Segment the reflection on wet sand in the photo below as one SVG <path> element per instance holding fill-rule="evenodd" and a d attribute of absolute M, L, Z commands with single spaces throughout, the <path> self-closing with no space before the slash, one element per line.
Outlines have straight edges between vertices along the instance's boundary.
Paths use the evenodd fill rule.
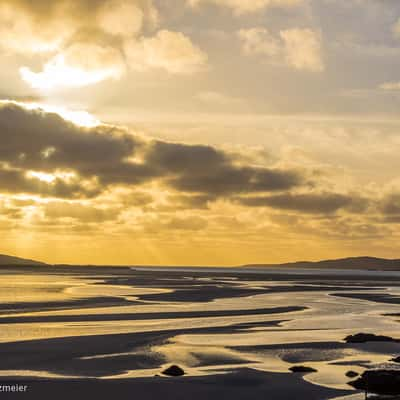
<path fill-rule="evenodd" d="M 393 273 L 385 278 L 382 274 L 362 276 L 343 274 L 337 271 L 331 273 L 297 274 L 228 270 L 160 270 L 62 267 L 58 268 L 38 267 L 34 270 L 25 267 L 14 270 L 3 270 L 0 274 L 0 353 L 4 355 L 0 364 L 0 376 L 7 377 L 44 378 L 56 381 L 61 378 L 76 379 L 86 383 L 88 379 L 117 380 L 139 385 L 159 374 L 167 365 L 178 364 L 186 371 L 184 382 L 219 382 L 236 373 L 246 381 L 252 374 L 264 384 L 271 376 L 279 377 L 276 382 L 286 382 L 272 398 L 278 398 L 286 390 L 288 394 L 296 385 L 302 385 L 305 398 L 333 398 L 346 395 L 349 400 L 358 398 L 346 375 L 349 370 L 358 373 L 377 366 L 398 367 L 390 359 L 400 354 L 400 342 L 346 343 L 342 340 L 348 335 L 362 331 L 398 337 L 398 307 L 400 288 Z M 297 375 L 288 371 L 292 365 L 307 365 L 318 372 Z"/>

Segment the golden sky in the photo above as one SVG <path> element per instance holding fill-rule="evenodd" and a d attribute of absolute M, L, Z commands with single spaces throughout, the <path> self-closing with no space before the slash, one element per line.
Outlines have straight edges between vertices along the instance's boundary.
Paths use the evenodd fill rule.
<path fill-rule="evenodd" d="M 400 3 L 396 0 L 59 0 L 0 0 L 0 140 L 0 252 L 60 263 L 198 265 L 232 265 L 365 255 L 398 257 L 400 215 L 399 98 L 400 90 Z"/>

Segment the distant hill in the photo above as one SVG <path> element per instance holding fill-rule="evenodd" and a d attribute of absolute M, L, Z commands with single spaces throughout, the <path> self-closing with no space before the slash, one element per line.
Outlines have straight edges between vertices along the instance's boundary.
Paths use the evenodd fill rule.
<path fill-rule="evenodd" d="M 352 269 L 375 270 L 400 270 L 400 259 L 387 259 L 371 257 L 349 257 L 351 258 L 346 258 L 330 260 L 325 260 L 313 262 L 311 261 L 302 261 L 290 263 L 278 264 L 253 264 L 245 265 L 242 267 L 251 268 L 257 267 L 272 268 L 306 268 L 337 269 Z"/>
<path fill-rule="evenodd" d="M 47 265 L 45 263 L 33 260 L 20 258 L 18 257 L 11 256 L 5 255 L 0 254 L 0 266 L 5 266 L 26 265 L 31 265 L 29 266 L 38 265 Z"/>

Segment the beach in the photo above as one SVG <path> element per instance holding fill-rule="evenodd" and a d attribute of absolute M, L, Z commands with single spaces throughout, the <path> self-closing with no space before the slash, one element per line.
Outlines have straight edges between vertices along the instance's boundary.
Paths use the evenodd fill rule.
<path fill-rule="evenodd" d="M 285 270 L 233 268 L 156 268 L 49 266 L 2 267 L 0 274 L 0 384 L 7 389 L 1 393 L 1 398 L 14 398 L 20 395 L 27 398 L 62 399 L 94 397 L 100 399 L 112 397 L 149 399 L 166 398 L 218 399 L 222 398 L 245 399 L 362 399 L 364 395 L 347 384 L 352 380 L 345 374 L 351 371 L 359 374 L 367 369 L 387 367 L 397 368 L 397 364 L 389 360 L 400 355 L 400 342 L 347 343 L 343 338 L 362 332 L 398 337 L 398 305 L 400 301 L 400 271 Z M 174 364 L 183 369 L 184 376 L 165 376 L 162 371 Z M 288 369 L 294 366 L 312 367 L 313 372 L 293 373 Z M 10 391 L 12 385 L 26 387 L 27 391 Z"/>

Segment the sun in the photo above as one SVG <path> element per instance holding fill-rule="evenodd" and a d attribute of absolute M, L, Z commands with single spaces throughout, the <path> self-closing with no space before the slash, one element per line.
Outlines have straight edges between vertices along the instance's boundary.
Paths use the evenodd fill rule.
<path fill-rule="evenodd" d="M 19 69 L 20 77 L 33 88 L 45 92 L 49 92 L 62 89 L 76 88 L 93 85 L 111 78 L 118 79 L 122 73 L 120 65 L 95 65 L 90 68 L 80 65 L 76 62 L 70 63 L 63 54 L 59 54 L 45 64 L 42 71 L 36 72 L 25 66 Z"/>

